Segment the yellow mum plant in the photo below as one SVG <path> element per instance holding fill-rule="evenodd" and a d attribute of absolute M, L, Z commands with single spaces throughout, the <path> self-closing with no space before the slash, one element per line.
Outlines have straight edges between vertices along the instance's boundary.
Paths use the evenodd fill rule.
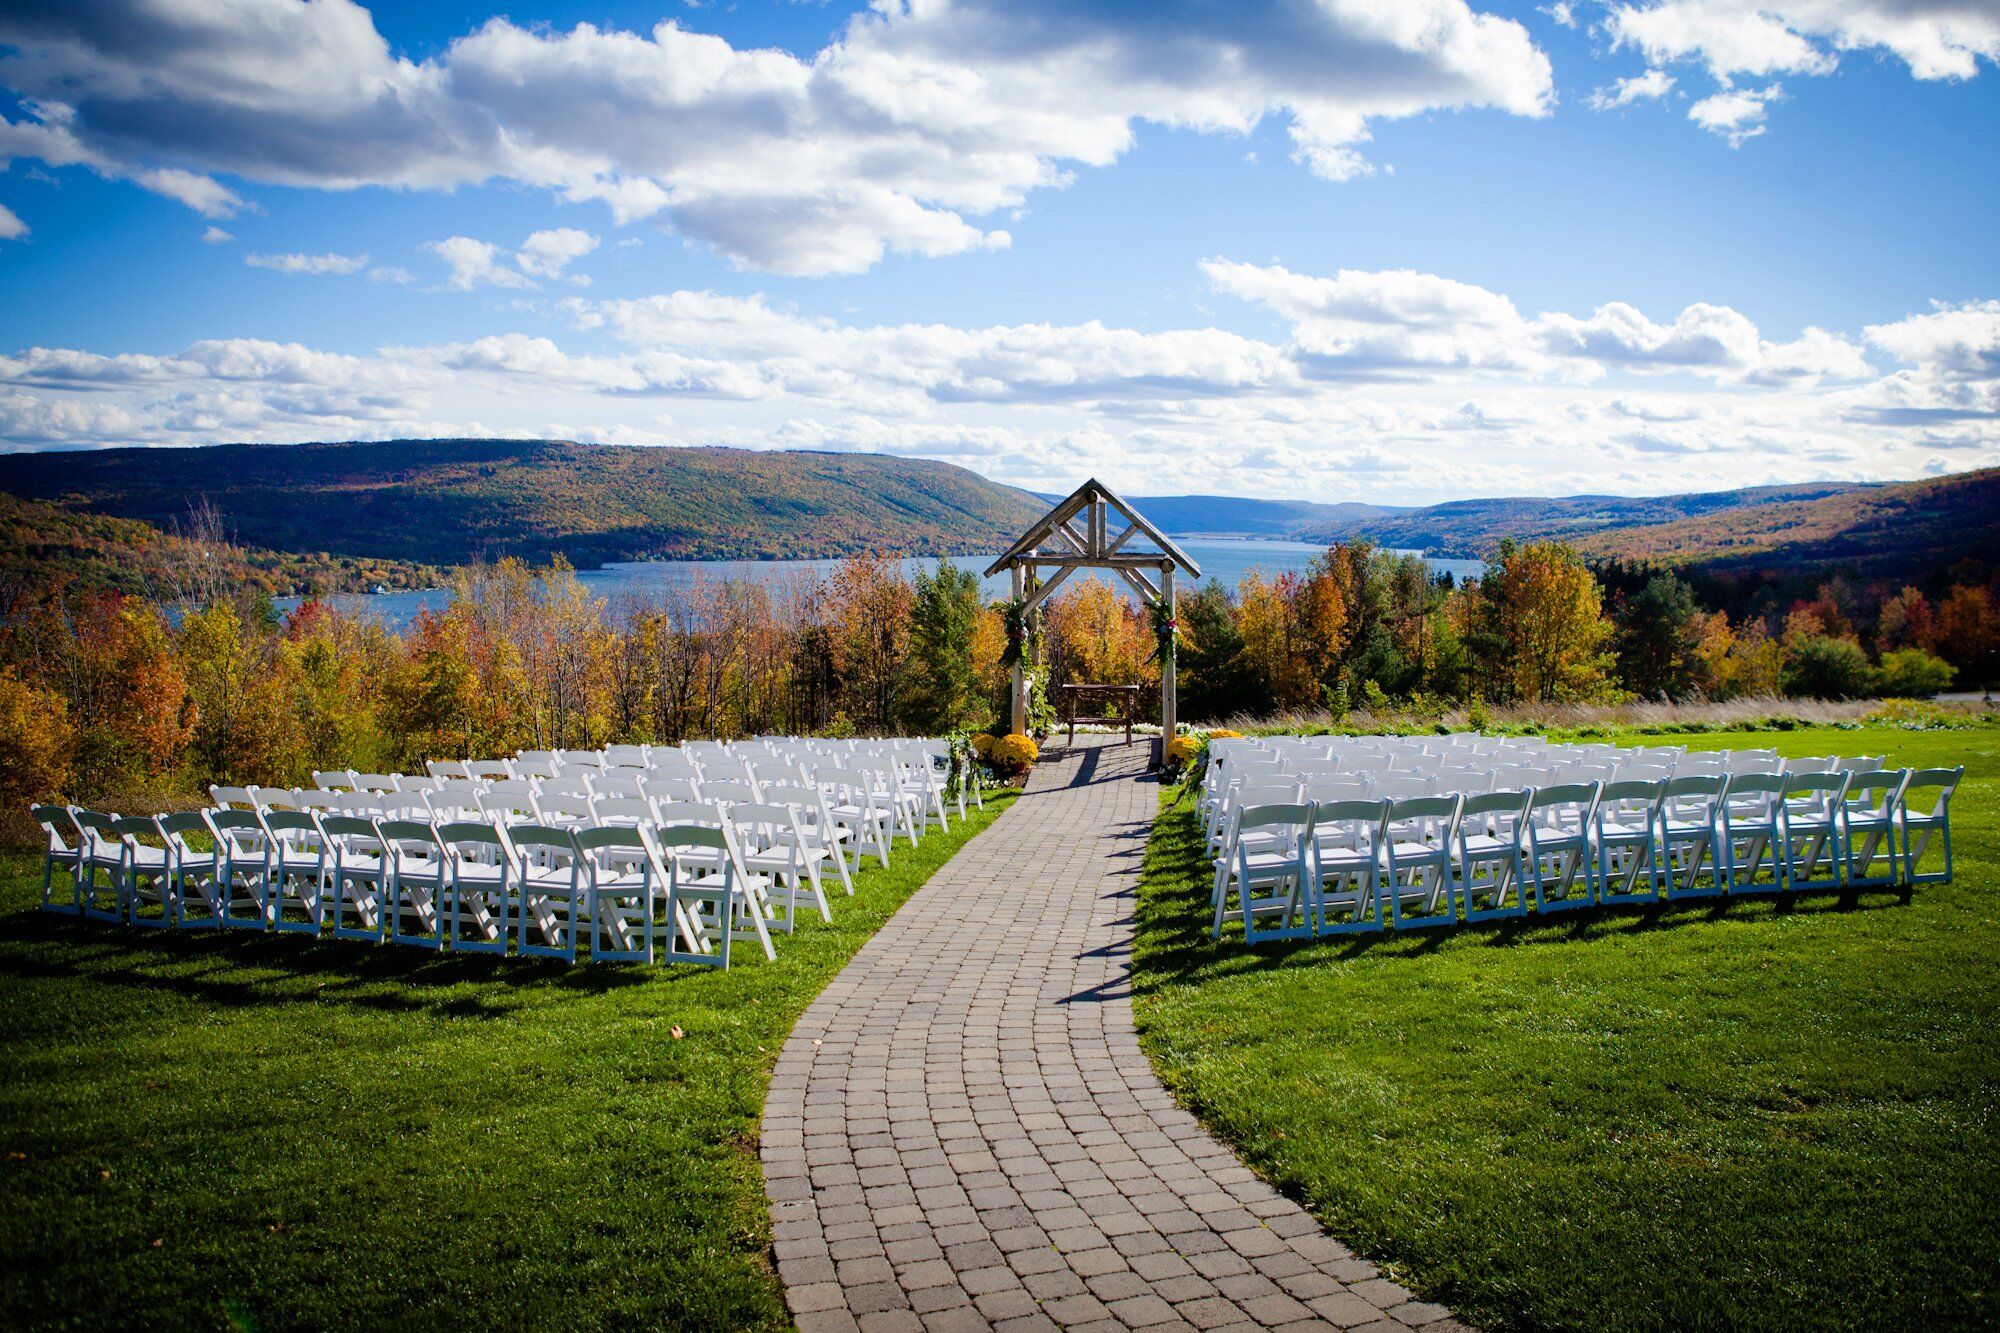
<path fill-rule="evenodd" d="M 971 736 L 969 743 L 976 757 L 983 761 L 988 759 L 995 744 L 995 738 L 991 735 L 984 732 Z"/>
<path fill-rule="evenodd" d="M 1021 771 L 1031 766 L 1039 757 L 1038 745 L 1029 737 L 1021 734 L 1011 734 L 995 740 L 991 748 L 990 759 L 997 769 L 1009 773 Z"/>
<path fill-rule="evenodd" d="M 1202 743 L 1200 739 L 1191 735 L 1177 735 L 1166 747 L 1166 761 L 1169 768 L 1179 769 L 1186 768 L 1200 751 Z"/>

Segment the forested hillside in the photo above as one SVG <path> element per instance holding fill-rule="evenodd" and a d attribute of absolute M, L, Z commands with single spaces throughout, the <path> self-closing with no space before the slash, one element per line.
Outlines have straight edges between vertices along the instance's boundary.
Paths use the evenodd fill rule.
<path fill-rule="evenodd" d="M 1363 537 L 1380 545 L 1425 551 L 1437 557 L 1487 558 L 1502 540 L 1529 541 L 1552 539 L 1580 541 L 1596 533 L 1708 516 L 1752 506 L 1775 509 L 1867 489 L 1853 483 L 1811 483 L 1800 485 L 1650 497 L 1592 495 L 1564 497 L 1509 497 L 1451 502 L 1397 513 L 1357 516 L 1304 530 L 1301 539 L 1328 542 Z"/>
<path fill-rule="evenodd" d="M 0 457 L 0 490 L 88 512 L 164 524 L 185 516 L 192 502 L 206 500 L 237 539 L 254 547 L 447 564 L 508 555 L 540 560 L 559 553 L 582 567 L 618 559 L 831 556 L 864 550 L 917 553 L 977 551 L 1009 540 L 1039 512 L 1027 495 L 946 463 L 871 455 L 703 448 L 646 448 L 512 440 L 400 440 L 364 443 L 220 446 L 180 449 L 125 449 Z"/>

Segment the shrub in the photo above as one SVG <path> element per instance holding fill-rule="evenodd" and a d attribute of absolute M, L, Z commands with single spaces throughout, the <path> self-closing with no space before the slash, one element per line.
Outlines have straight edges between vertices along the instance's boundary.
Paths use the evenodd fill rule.
<path fill-rule="evenodd" d="M 1897 698 L 1927 698 L 1948 688 L 1955 674 L 1954 667 L 1921 648 L 1911 647 L 1885 652 L 1882 656 L 1876 683 L 1879 694 Z"/>
<path fill-rule="evenodd" d="M 1856 640 L 1822 635 L 1806 636 L 1791 646 L 1785 669 L 1785 692 L 1795 697 L 1838 700 L 1862 697 L 1868 692 L 1873 673 L 1864 650 Z"/>
<path fill-rule="evenodd" d="M 1166 767 L 1175 770 L 1183 769 L 1192 763 L 1203 747 L 1205 741 L 1193 735 L 1183 734 L 1175 737 L 1167 746 L 1165 752 Z"/>
<path fill-rule="evenodd" d="M 0 667 L 0 842 L 19 847 L 31 841 L 32 828 L 25 820 L 25 806 L 31 802 L 49 800 L 68 782 L 74 734 L 62 696 L 18 677 L 10 670 Z"/>
<path fill-rule="evenodd" d="M 1039 754 L 1038 746 L 1030 737 L 1016 733 L 998 739 L 993 743 L 990 753 L 991 762 L 1002 772 L 1010 774 L 1024 771 L 1037 761 Z"/>
<path fill-rule="evenodd" d="M 985 733 L 977 733 L 970 738 L 970 745 L 976 757 L 982 761 L 988 760 L 996 742 L 992 735 Z"/>

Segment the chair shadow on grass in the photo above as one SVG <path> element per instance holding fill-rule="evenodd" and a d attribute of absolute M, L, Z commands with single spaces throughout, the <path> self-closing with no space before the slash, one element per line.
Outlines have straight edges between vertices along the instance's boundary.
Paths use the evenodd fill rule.
<path fill-rule="evenodd" d="M 1753 922 L 1819 912 L 1851 913 L 1880 911 L 1909 905 L 1911 893 L 1901 889 L 1849 889 L 1817 884 L 1795 893 L 1664 901 L 1656 904 L 1601 904 L 1549 916 L 1268 942 L 1246 947 L 1239 932 L 1211 938 L 1210 868 L 1197 832 L 1168 825 L 1146 845 L 1147 877 L 1174 883 L 1171 890 L 1140 898 L 1133 908 L 1131 943 L 1145 961 L 1133 969 L 1132 990 L 1141 992 L 1206 978 L 1353 961 L 1376 954 L 1397 958 L 1422 958 L 1450 943 L 1457 947 L 1510 948 L 1530 944 L 1625 937 L 1724 921 Z"/>
<path fill-rule="evenodd" d="M 26 980 L 77 978 L 169 994 L 225 1008 L 279 1007 L 335 1002 L 387 1012 L 428 1012 L 448 1017 L 503 1019 L 522 1008 L 523 998 L 509 990 L 529 987 L 585 996 L 651 983 L 672 983 L 698 974 L 695 969 L 568 965 L 556 960 L 444 953 L 385 944 L 226 930 L 145 931 L 30 909 L 0 917 L 0 976 Z M 487 988 L 466 994 L 455 989 L 469 984 Z"/>

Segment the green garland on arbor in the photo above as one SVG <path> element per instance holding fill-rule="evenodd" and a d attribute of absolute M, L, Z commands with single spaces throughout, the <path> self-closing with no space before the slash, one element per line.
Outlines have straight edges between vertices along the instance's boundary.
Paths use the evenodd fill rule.
<path fill-rule="evenodd" d="M 1180 632 L 1176 615 L 1164 599 L 1153 603 L 1149 609 L 1152 627 L 1156 640 L 1156 655 L 1163 666 L 1174 659 L 1180 637 Z"/>

